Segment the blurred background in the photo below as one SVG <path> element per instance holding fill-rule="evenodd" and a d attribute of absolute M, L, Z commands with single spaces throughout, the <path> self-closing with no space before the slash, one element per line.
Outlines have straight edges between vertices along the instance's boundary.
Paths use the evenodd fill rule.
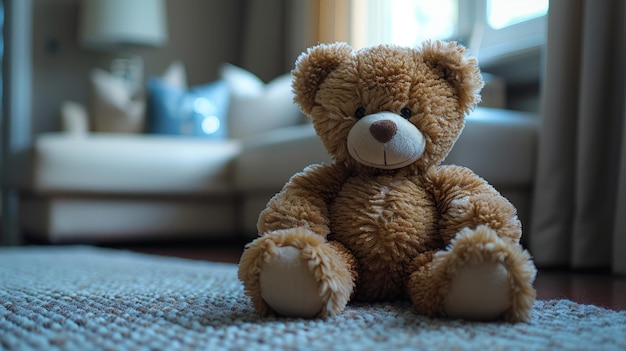
<path fill-rule="evenodd" d="M 288 75 L 298 55 L 317 43 L 346 41 L 356 49 L 381 43 L 416 46 L 425 39 L 458 40 L 478 59 L 486 82 L 479 116 L 468 125 L 468 139 L 504 143 L 479 156 L 483 161 L 458 159 L 515 198 L 523 212 L 526 244 L 540 265 L 579 268 L 600 268 L 626 275 L 626 152 L 624 115 L 626 44 L 625 1 L 541 0 L 518 1 L 502 0 L 132 0 L 1 0 L 2 110 L 1 116 L 2 244 L 13 245 L 34 242 L 57 243 L 143 242 L 187 238 L 182 233 L 194 233 L 193 238 L 249 239 L 258 210 L 291 174 L 305 164 L 327 160 L 305 120 L 292 107 Z M 274 111 L 280 108 L 291 120 L 251 128 L 256 121 L 236 118 L 252 111 Z M 296 155 L 274 156 L 297 145 Z M 219 101 L 224 102 L 224 116 L 208 111 L 219 110 Z M 278 172 L 290 157 L 300 160 Z"/>
<path fill-rule="evenodd" d="M 529 103 L 514 101 L 515 108 L 537 110 L 540 52 L 545 42 L 548 1 L 507 2 L 503 1 L 426 1 L 408 0 L 378 1 L 318 0 L 296 1 L 257 1 L 235 0 L 226 2 L 194 0 L 176 1 L 166 0 L 165 5 L 167 27 L 165 41 L 152 45 L 139 43 L 131 49 L 143 57 L 146 76 L 162 73 L 173 60 L 181 60 L 185 64 L 190 86 L 218 79 L 218 66 L 223 62 L 230 62 L 247 69 L 267 81 L 292 69 L 297 56 L 307 48 L 319 42 L 347 41 L 355 48 L 381 43 L 394 43 L 402 45 L 416 45 L 428 38 L 460 40 L 479 57 L 483 71 L 492 72 L 505 78 L 511 89 L 520 90 L 519 84 L 535 85 L 528 94 Z M 81 0 L 29 0 L 24 3 L 7 1 L 5 12 L 5 31 L 21 37 L 19 45 L 24 45 L 21 61 L 30 61 L 32 108 L 32 134 L 59 129 L 58 109 L 61 101 L 72 98 L 87 103 L 89 88 L 87 76 L 93 67 L 107 68 L 117 52 L 113 50 L 94 50 L 80 41 L 80 14 Z M 520 92 L 511 93 L 511 100 L 520 100 Z M 12 21 L 13 12 L 24 17 Z M 57 89 L 62 81 L 64 89 Z M 11 52 L 4 54 L 9 59 Z"/>

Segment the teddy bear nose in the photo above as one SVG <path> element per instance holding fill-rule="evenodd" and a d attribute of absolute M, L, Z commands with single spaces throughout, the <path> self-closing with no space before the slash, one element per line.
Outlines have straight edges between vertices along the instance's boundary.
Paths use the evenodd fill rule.
<path fill-rule="evenodd" d="M 379 120 L 371 124 L 369 128 L 370 133 L 375 139 L 381 143 L 385 143 L 391 140 L 395 135 L 397 131 L 397 124 L 390 120 Z"/>

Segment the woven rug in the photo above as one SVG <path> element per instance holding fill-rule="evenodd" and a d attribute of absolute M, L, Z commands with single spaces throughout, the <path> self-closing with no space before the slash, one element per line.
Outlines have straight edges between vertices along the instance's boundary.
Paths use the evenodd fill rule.
<path fill-rule="evenodd" d="M 418 315 L 405 303 L 360 304 L 350 305 L 344 313 L 334 318 L 313 320 L 269 318 L 256 317 L 236 277 L 236 265 L 177 259 L 88 247 L 19 247 L 15 248 L 0 248 L 0 349 L 15 350 L 272 350 L 500 350 L 533 349 L 556 350 L 626 350 L 626 311 L 614 311 L 564 300 L 536 301 L 530 323 L 510 324 L 502 322 L 484 323 L 445 319 L 433 319 Z"/>

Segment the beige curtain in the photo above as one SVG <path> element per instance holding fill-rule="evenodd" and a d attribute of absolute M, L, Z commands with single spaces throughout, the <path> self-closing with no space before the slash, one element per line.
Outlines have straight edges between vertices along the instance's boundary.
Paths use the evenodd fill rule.
<path fill-rule="evenodd" d="M 552 0 L 548 17 L 548 35 L 541 110 L 542 121 L 539 145 L 538 165 L 529 246 L 538 266 L 568 266 L 574 268 L 610 267 L 614 273 L 626 274 L 626 98 L 626 0 Z"/>

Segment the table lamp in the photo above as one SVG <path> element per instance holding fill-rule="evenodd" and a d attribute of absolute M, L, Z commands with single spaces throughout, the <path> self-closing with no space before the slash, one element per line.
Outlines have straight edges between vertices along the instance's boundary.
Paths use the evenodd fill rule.
<path fill-rule="evenodd" d="M 132 49 L 139 46 L 156 47 L 164 45 L 167 41 L 167 26 L 165 0 L 82 0 L 80 9 L 79 30 L 80 43 L 85 48 L 116 53 L 116 57 L 111 64 L 111 73 L 124 78 L 130 86 L 138 90 L 142 87 L 143 73 L 143 60 L 139 55 L 131 54 Z"/>

